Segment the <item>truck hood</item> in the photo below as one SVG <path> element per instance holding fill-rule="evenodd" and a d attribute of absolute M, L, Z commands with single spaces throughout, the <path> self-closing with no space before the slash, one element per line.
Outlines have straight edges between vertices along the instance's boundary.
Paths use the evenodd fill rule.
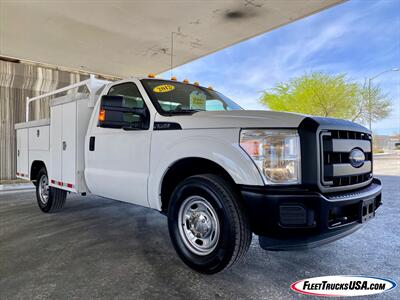
<path fill-rule="evenodd" d="M 294 128 L 298 127 L 301 121 L 308 116 L 299 114 L 271 111 L 261 111 L 240 110 L 236 111 L 210 111 L 198 112 L 191 115 L 184 115 L 164 116 L 157 114 L 156 119 L 157 122 L 171 122 L 178 123 L 184 129 L 231 128 Z"/>

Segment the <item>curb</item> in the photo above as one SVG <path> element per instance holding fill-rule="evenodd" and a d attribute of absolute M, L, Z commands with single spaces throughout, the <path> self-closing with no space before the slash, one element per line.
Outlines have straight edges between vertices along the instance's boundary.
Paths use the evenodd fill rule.
<path fill-rule="evenodd" d="M 21 184 L 8 184 L 0 185 L 0 192 L 5 191 L 10 191 L 27 190 L 32 190 L 34 189 L 34 185 L 31 183 L 23 183 Z"/>

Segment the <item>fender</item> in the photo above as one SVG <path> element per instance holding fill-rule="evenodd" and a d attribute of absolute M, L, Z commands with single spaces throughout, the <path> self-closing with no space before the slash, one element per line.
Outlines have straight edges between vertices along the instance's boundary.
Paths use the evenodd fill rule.
<path fill-rule="evenodd" d="M 160 131 L 154 131 L 152 137 L 150 174 L 148 182 L 148 192 L 149 206 L 154 209 L 161 210 L 161 201 L 160 197 L 163 178 L 170 167 L 176 162 L 182 159 L 190 157 L 203 158 L 214 162 L 226 170 L 232 178 L 236 184 L 264 185 L 261 175 L 253 162 L 247 154 L 239 147 L 239 129 L 224 129 L 204 130 L 200 129 L 198 130 L 182 130 Z"/>
<path fill-rule="evenodd" d="M 51 171 L 50 168 L 49 160 L 50 162 L 49 153 L 46 151 L 39 151 L 31 150 L 29 153 L 29 175 L 30 180 L 36 180 L 35 176 L 32 176 L 32 168 L 34 163 L 42 163 L 46 168 L 48 173 L 49 179 L 52 174 L 50 174 Z"/>

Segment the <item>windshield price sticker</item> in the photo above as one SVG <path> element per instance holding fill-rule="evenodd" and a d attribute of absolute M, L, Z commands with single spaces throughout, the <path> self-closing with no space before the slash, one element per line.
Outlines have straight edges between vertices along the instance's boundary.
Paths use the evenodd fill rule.
<path fill-rule="evenodd" d="M 176 88 L 172 85 L 164 84 L 165 85 L 161 85 L 154 87 L 153 91 L 157 93 L 162 93 L 169 92 L 175 89 Z"/>
<path fill-rule="evenodd" d="M 193 91 L 190 95 L 190 109 L 193 109 L 206 110 L 206 96 L 205 94 L 198 91 Z"/>

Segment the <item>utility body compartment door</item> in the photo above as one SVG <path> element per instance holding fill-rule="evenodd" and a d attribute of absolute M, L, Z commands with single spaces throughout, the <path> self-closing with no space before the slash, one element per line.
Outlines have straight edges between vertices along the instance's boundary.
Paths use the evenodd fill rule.
<path fill-rule="evenodd" d="M 62 126 L 63 116 L 62 107 L 61 105 L 55 106 L 51 108 L 51 114 L 50 137 L 50 164 L 49 179 L 58 182 L 62 182 Z"/>
<path fill-rule="evenodd" d="M 49 177 L 50 181 L 50 185 L 73 192 L 79 191 L 79 183 L 77 179 L 77 113 L 76 109 L 77 107 L 77 101 L 72 101 L 64 104 L 52 106 L 51 108 L 50 143 L 50 155 L 51 159 Z"/>
<path fill-rule="evenodd" d="M 76 108 L 77 102 L 74 101 L 63 105 L 62 118 L 62 140 L 61 144 L 62 150 L 62 182 L 67 184 L 71 184 L 75 185 L 76 181 L 76 116 Z"/>
<path fill-rule="evenodd" d="M 17 175 L 18 177 L 27 178 L 29 177 L 28 154 L 28 128 L 23 128 L 25 129 L 18 129 L 17 132 Z"/>
<path fill-rule="evenodd" d="M 29 151 L 48 151 L 49 149 L 49 126 L 45 125 L 47 126 L 44 126 L 29 128 Z"/>

